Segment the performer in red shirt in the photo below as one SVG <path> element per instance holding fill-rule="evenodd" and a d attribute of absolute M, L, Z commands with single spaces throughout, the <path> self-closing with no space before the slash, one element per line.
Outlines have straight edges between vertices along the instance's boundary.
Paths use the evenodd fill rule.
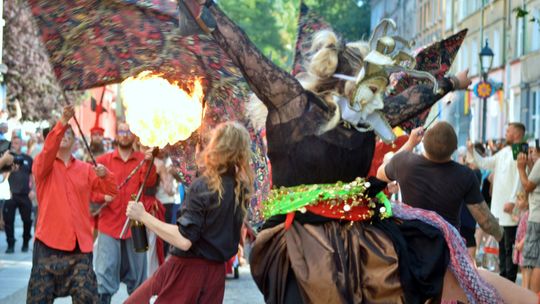
<path fill-rule="evenodd" d="M 39 208 L 33 253 L 33 264 L 28 287 L 27 303 L 45 302 L 52 303 L 55 297 L 62 297 L 71 295 L 73 302 L 94 303 L 98 300 L 96 279 L 92 264 L 92 253 L 93 241 L 89 210 L 90 195 L 93 190 L 115 196 L 117 188 L 113 177 L 103 165 L 94 166 L 76 159 L 70 154 L 76 137 L 68 122 L 74 115 L 73 106 L 66 106 L 61 118 L 48 135 L 45 141 L 43 150 L 36 158 L 32 169 L 35 176 Z"/>
<path fill-rule="evenodd" d="M 145 186 L 151 187 L 156 184 L 157 178 L 156 169 L 150 161 L 152 155 L 150 149 L 145 153 L 134 151 L 133 146 L 135 135 L 131 133 L 127 123 L 119 123 L 117 130 L 117 148 L 111 152 L 104 154 L 97 158 L 97 162 L 104 165 L 115 174 L 117 186 L 123 184 L 118 190 L 118 194 L 103 208 L 99 216 L 96 252 L 94 263 L 97 278 L 99 295 L 102 303 L 109 303 L 112 296 L 118 289 L 121 281 L 127 285 L 127 290 L 130 295 L 146 278 L 147 274 L 146 253 L 135 253 L 130 231 L 120 238 L 121 231 L 126 220 L 125 214 L 128 202 L 133 194 L 136 194 L 143 181 L 149 165 L 153 166 Z M 144 159 L 148 159 L 138 171 L 134 170 Z"/>

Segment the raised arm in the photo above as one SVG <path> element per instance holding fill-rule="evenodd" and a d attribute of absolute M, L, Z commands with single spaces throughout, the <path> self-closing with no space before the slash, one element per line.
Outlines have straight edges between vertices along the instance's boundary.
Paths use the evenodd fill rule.
<path fill-rule="evenodd" d="M 37 155 L 32 167 L 32 171 L 36 179 L 39 180 L 44 178 L 51 172 L 63 137 L 65 132 L 69 126 L 69 120 L 74 116 L 74 110 L 73 106 L 66 106 L 60 119 L 49 133 L 45 140 L 42 152 Z"/>
<path fill-rule="evenodd" d="M 529 193 L 533 191 L 537 186 L 540 173 L 540 164 L 536 163 L 533 166 L 529 175 L 527 175 L 526 170 L 527 159 L 527 155 L 523 153 L 519 153 L 517 161 L 517 166 L 519 174 L 519 177 L 521 184 L 526 192 Z"/>
<path fill-rule="evenodd" d="M 431 85 L 426 85 L 422 84 L 413 86 L 404 91 L 398 95 L 387 97 L 384 101 L 384 108 L 383 110 L 387 119 L 391 126 L 395 126 L 416 116 L 425 110 L 430 107 L 448 93 L 454 90 L 461 90 L 465 89 L 470 85 L 471 81 L 468 76 L 468 70 L 464 70 L 453 77 L 443 78 L 438 81 L 439 88 L 439 92 L 434 93 Z"/>
<path fill-rule="evenodd" d="M 497 161 L 497 154 L 489 157 L 483 157 L 476 152 L 473 147 L 473 145 L 469 140 L 467 143 L 467 153 L 468 159 L 471 159 L 479 168 L 493 171 L 495 169 Z"/>

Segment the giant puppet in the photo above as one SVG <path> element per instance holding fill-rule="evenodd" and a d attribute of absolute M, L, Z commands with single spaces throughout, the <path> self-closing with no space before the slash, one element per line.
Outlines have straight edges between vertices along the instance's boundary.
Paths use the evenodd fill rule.
<path fill-rule="evenodd" d="M 177 18 L 173 1 L 137 1 L 93 0 L 94 7 L 104 14 L 92 14 L 90 21 L 80 17 L 84 0 L 65 4 L 58 10 L 58 1 L 30 0 L 58 76 L 68 88 L 86 87 L 90 84 L 115 82 L 144 69 L 155 69 L 174 79 L 181 78 L 186 71 L 177 68 L 190 66 L 189 74 L 210 75 L 204 78 L 206 102 L 214 101 L 215 92 L 235 95 L 235 85 L 242 76 L 269 111 L 266 121 L 268 150 L 273 170 L 272 181 L 278 189 L 264 206 L 265 222 L 252 252 L 252 273 L 268 303 L 327 303 L 398 302 L 417 303 L 439 299 L 443 288 L 443 276 L 449 271 L 457 280 L 466 300 L 477 304 L 501 302 L 499 295 L 473 268 L 458 232 L 434 213 L 391 204 L 378 194 L 383 185 L 375 180 L 365 179 L 373 156 L 376 136 L 392 141 L 391 127 L 406 122 L 419 124 L 418 116 L 451 90 L 463 88 L 468 80 L 465 73 L 460 78 L 444 77 L 465 33 L 447 42 L 453 51 L 447 51 L 445 43 L 438 44 L 433 57 L 426 57 L 425 66 L 435 65 L 436 69 L 423 69 L 425 73 L 416 71 L 414 61 L 407 53 L 399 52 L 404 40 L 387 35 L 394 24 L 387 20 L 368 43 L 343 43 L 331 30 L 316 34 L 309 44 L 308 54 L 297 79 L 276 67 L 258 51 L 241 30 L 210 1 L 201 5 L 196 1 L 180 1 L 180 14 Z M 219 99 L 214 111 L 227 113 L 228 118 L 233 119 L 238 99 Z M 397 76 L 393 94 L 386 95 L 390 75 Z M 111 64 L 111 58 L 126 58 L 119 64 Z M 81 50 L 81 41 L 96 42 Z M 49 25 L 59 22 L 65 27 L 56 29 Z M 180 22 L 179 34 L 170 26 Z M 72 14 L 68 17 L 66 7 L 72 8 Z"/>

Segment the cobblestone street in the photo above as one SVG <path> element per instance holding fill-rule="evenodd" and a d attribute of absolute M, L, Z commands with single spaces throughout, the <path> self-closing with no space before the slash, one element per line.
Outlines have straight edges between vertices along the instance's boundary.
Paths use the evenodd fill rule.
<path fill-rule="evenodd" d="M 20 241 L 22 233 L 22 224 L 17 212 L 16 219 L 15 235 L 19 240 L 15 247 L 15 254 L 5 254 L 6 246 L 5 233 L 0 230 L 0 304 L 13 304 L 26 303 L 26 291 L 32 265 L 32 255 L 31 250 L 27 253 L 21 253 L 20 248 Z M 244 266 L 240 268 L 240 275 L 238 279 L 228 278 L 226 283 L 224 303 L 242 303 L 251 304 L 264 303 L 262 295 L 257 288 L 250 274 L 249 266 Z M 127 297 L 126 286 L 122 283 L 120 289 L 114 296 L 112 300 L 112 304 L 121 304 Z M 71 297 L 58 299 L 53 303 L 62 304 L 71 303 Z"/>

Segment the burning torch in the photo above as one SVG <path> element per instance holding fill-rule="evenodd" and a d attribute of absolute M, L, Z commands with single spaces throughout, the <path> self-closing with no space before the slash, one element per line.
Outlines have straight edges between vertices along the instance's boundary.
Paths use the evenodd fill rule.
<path fill-rule="evenodd" d="M 149 168 L 134 200 L 138 202 L 141 198 L 146 180 L 149 175 L 155 157 L 160 148 L 177 143 L 178 141 L 185 140 L 201 125 L 203 111 L 202 102 L 204 96 L 200 79 L 194 79 L 191 94 L 180 88 L 177 83 L 173 83 L 161 77 L 161 75 L 146 71 L 141 73 L 136 77 L 131 77 L 122 82 L 122 97 L 124 106 L 126 110 L 126 120 L 132 132 L 139 137 L 141 144 L 148 147 L 154 147 Z M 148 247 L 145 226 L 141 223 L 132 220 L 131 230 L 133 237 L 135 250 L 139 252 L 146 251 Z M 120 237 L 124 237 L 130 222 L 129 217 L 124 224 Z"/>

